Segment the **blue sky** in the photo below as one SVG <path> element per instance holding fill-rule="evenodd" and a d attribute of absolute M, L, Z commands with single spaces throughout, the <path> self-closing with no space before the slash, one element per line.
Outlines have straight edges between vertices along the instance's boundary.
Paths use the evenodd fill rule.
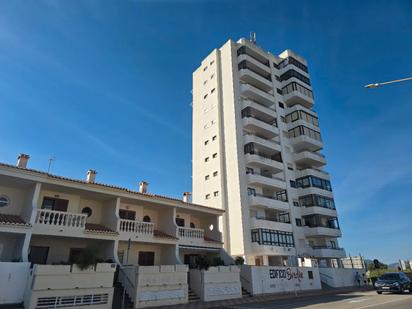
<path fill-rule="evenodd" d="M 191 188 L 191 73 L 212 49 L 220 46 L 229 38 L 237 39 L 255 31 L 259 45 L 277 54 L 289 47 L 308 59 L 325 148 L 341 225 L 344 235 L 341 243 L 351 255 L 361 254 L 391 263 L 399 258 L 412 258 L 412 203 L 408 194 L 412 187 L 412 121 L 412 82 L 366 91 L 362 86 L 367 83 L 412 76 L 412 1 L 281 1 L 15 1 L 0 1 L 0 161 L 14 164 L 17 154 L 23 152 L 31 155 L 30 167 L 46 171 L 50 155 L 57 157 L 51 172 L 76 178 L 83 178 L 90 167 L 98 171 L 98 181 L 136 188 L 139 180 L 148 180 L 150 192 L 176 196 Z"/>

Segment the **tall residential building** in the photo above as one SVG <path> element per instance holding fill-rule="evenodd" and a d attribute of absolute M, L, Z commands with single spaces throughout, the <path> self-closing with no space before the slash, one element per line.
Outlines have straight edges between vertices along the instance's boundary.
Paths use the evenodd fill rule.
<path fill-rule="evenodd" d="M 345 251 L 339 247 L 338 240 L 341 235 L 330 182 L 330 175 L 322 169 L 326 163 L 325 157 L 319 152 L 323 147 L 317 113 L 313 110 L 314 99 L 306 60 L 291 50 L 287 50 L 276 56 L 260 48 L 252 41 L 241 39 L 237 42 L 229 40 L 221 47 L 212 51 L 201 63 L 200 67 L 193 73 L 193 202 L 224 209 L 225 213 L 221 219 L 226 249 L 234 256 L 245 256 L 248 264 L 265 265 L 290 265 L 296 263 L 296 257 L 317 257 L 321 265 L 335 266 L 340 263 L 338 258 L 345 257 Z"/>

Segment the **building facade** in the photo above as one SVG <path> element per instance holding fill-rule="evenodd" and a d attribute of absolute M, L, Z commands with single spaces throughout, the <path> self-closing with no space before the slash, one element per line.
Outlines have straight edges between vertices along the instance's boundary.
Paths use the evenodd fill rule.
<path fill-rule="evenodd" d="M 233 256 L 245 256 L 249 265 L 292 265 L 298 262 L 296 257 L 316 257 L 323 266 L 334 266 L 346 253 L 339 245 L 338 239 L 341 235 L 329 175 L 324 169 L 327 161 L 320 151 L 323 147 L 317 113 L 313 110 L 314 102 L 307 61 L 289 49 L 277 56 L 265 51 L 249 40 L 241 39 L 237 42 L 229 40 L 221 47 L 212 51 L 193 74 L 193 202 L 225 210 L 220 222 L 226 250 Z"/>
<path fill-rule="evenodd" d="M 73 263 L 86 247 L 97 251 L 100 260 L 120 264 L 130 264 L 139 266 L 190 264 L 197 255 L 215 255 L 220 256 L 222 248 L 221 234 L 218 228 L 218 218 L 224 212 L 218 209 L 189 203 L 187 193 L 182 200 L 147 193 L 147 183 L 141 181 L 139 190 L 131 190 L 110 185 L 97 183 L 95 171 L 89 169 L 86 180 L 78 180 L 57 176 L 27 168 L 28 155 L 20 155 L 16 166 L 0 163 L 0 261 L 5 262 L 17 261 L 30 262 L 34 264 L 60 264 Z"/>

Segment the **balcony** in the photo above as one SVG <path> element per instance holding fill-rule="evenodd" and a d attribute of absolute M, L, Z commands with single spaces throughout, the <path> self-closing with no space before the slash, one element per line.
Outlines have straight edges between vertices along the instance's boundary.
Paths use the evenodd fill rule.
<path fill-rule="evenodd" d="M 259 137 L 253 134 L 245 134 L 244 137 L 244 144 L 254 143 L 257 147 L 264 148 L 261 150 L 272 151 L 281 152 L 281 146 L 279 142 L 272 140 Z"/>
<path fill-rule="evenodd" d="M 250 207 L 264 207 L 281 211 L 286 212 L 284 211 L 289 211 L 290 208 L 288 202 L 283 200 L 280 200 L 273 196 L 267 196 L 260 194 L 256 193 L 256 194 L 247 196 L 249 199 L 249 203 Z"/>
<path fill-rule="evenodd" d="M 246 60 L 248 62 L 258 67 L 262 70 L 268 72 L 266 73 L 271 73 L 269 64 L 269 60 L 258 57 L 258 55 L 255 56 L 245 52 L 246 53 L 239 53 L 238 56 L 238 63 L 239 63 Z"/>
<path fill-rule="evenodd" d="M 283 163 L 272 159 L 271 157 L 266 155 L 266 154 L 254 151 L 256 152 L 252 153 L 246 153 L 245 156 L 245 163 L 253 167 L 254 166 L 261 168 L 267 169 L 275 173 L 285 170 L 284 169 Z"/>
<path fill-rule="evenodd" d="M 281 191 L 286 189 L 286 183 L 284 179 L 283 179 L 268 175 L 264 175 L 255 173 L 251 174 L 247 174 L 247 178 L 248 184 L 267 187 L 276 191 Z"/>
<path fill-rule="evenodd" d="M 336 217 L 337 215 L 336 209 L 329 208 L 325 207 L 317 206 L 307 206 L 301 208 L 301 212 L 303 216 L 312 215 L 322 215 L 332 217 Z"/>
<path fill-rule="evenodd" d="M 243 68 L 239 70 L 239 76 L 240 80 L 248 84 L 250 84 L 254 86 L 264 90 L 264 91 L 268 91 L 274 88 L 271 80 L 268 79 L 248 68 Z"/>
<path fill-rule="evenodd" d="M 323 155 L 319 153 L 308 151 L 302 151 L 304 152 L 297 153 L 293 155 L 293 159 L 296 164 L 302 168 L 307 167 L 320 167 L 326 165 L 326 161 L 324 155 Z"/>
<path fill-rule="evenodd" d="M 254 132 L 268 139 L 271 139 L 279 135 L 279 129 L 274 125 L 276 124 L 271 124 L 259 119 L 254 116 L 250 115 L 252 116 L 247 116 L 243 117 L 243 125 L 244 129 L 250 132 Z"/>
<path fill-rule="evenodd" d="M 314 106 L 313 94 L 311 90 L 301 85 L 297 81 L 292 81 L 282 88 L 283 96 L 283 100 L 287 105 L 289 107 L 299 104 L 309 109 L 310 109 Z M 297 80 L 294 77 L 293 80 Z"/>
<path fill-rule="evenodd" d="M 153 241 L 154 235 L 154 224 L 152 223 L 136 221 L 135 220 L 119 219 L 118 231 L 120 240 L 126 240 L 130 239 L 140 241 Z"/>
<path fill-rule="evenodd" d="M 277 230 L 279 231 L 292 232 L 292 225 L 288 222 L 279 218 L 259 217 L 251 217 L 250 220 L 250 225 L 252 229 L 255 228 L 260 228 Z"/>
<path fill-rule="evenodd" d="M 342 248 L 333 248 L 329 246 L 313 246 L 311 247 L 312 251 L 312 254 L 317 257 L 337 258 L 342 258 L 346 257 L 346 254 L 344 249 Z"/>
<path fill-rule="evenodd" d="M 299 178 L 311 175 L 317 177 L 322 178 L 327 180 L 331 180 L 330 179 L 329 173 L 323 170 L 314 168 L 304 168 L 306 169 L 297 170 L 296 173 L 296 178 Z"/>
<path fill-rule="evenodd" d="M 191 228 L 183 227 L 178 227 L 178 231 L 179 245 L 203 247 L 218 248 L 222 248 L 222 241 L 218 240 L 211 239 L 205 235 L 204 229 Z"/>
<path fill-rule="evenodd" d="M 272 95 L 260 89 L 249 84 L 241 84 L 240 89 L 241 95 L 259 103 L 266 106 L 270 106 L 274 104 L 275 102 L 275 97 Z"/>
<path fill-rule="evenodd" d="M 316 187 L 307 187 L 303 188 L 297 188 L 298 192 L 297 190 L 298 195 L 302 197 L 302 196 L 313 195 L 318 195 L 333 199 L 333 192 L 328 190 L 323 189 Z"/>
<path fill-rule="evenodd" d="M 249 99 L 242 99 L 242 110 L 249 107 L 250 108 L 266 116 L 267 117 L 273 117 L 275 120 L 276 118 L 276 111 L 273 109 L 259 103 L 251 100 Z"/>
<path fill-rule="evenodd" d="M 314 224 L 316 225 L 305 226 L 305 235 L 308 237 L 334 237 L 334 238 L 343 236 L 342 235 L 341 230 L 337 227 L 333 227 L 326 225 L 318 224 Z"/>
<path fill-rule="evenodd" d="M 316 151 L 323 148 L 323 142 L 316 139 L 308 136 L 306 135 L 301 135 L 299 136 L 290 138 L 290 142 L 296 152 L 299 152 L 307 150 L 308 151 Z"/>

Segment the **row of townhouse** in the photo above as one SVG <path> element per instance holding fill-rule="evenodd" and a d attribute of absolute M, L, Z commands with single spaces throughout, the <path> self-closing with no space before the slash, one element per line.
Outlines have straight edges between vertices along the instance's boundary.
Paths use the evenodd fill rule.
<path fill-rule="evenodd" d="M 126 297 L 136 308 L 186 303 L 191 299 L 212 300 L 222 298 L 235 298 L 241 296 L 239 268 L 230 265 L 233 261 L 222 248 L 223 244 L 218 222 L 223 210 L 190 203 L 190 193 L 186 192 L 181 200 L 148 193 L 146 182 L 140 182 L 136 191 L 96 182 L 96 172 L 89 169 L 86 180 L 77 180 L 53 175 L 27 167 L 29 156 L 21 153 L 16 165 L 0 163 L 0 287 L 0 304 L 24 302 L 24 308 L 67 308 L 81 306 L 92 306 L 96 308 L 111 308 L 114 297 L 114 287 L 119 282 L 121 291 L 124 287 Z M 195 269 L 201 259 L 227 265 L 210 269 L 213 274 L 207 282 L 202 272 Z M 93 259 L 98 262 L 83 270 L 79 262 L 85 256 L 92 251 Z M 220 284 L 214 278 L 223 278 L 224 289 L 204 291 L 208 285 Z"/>

